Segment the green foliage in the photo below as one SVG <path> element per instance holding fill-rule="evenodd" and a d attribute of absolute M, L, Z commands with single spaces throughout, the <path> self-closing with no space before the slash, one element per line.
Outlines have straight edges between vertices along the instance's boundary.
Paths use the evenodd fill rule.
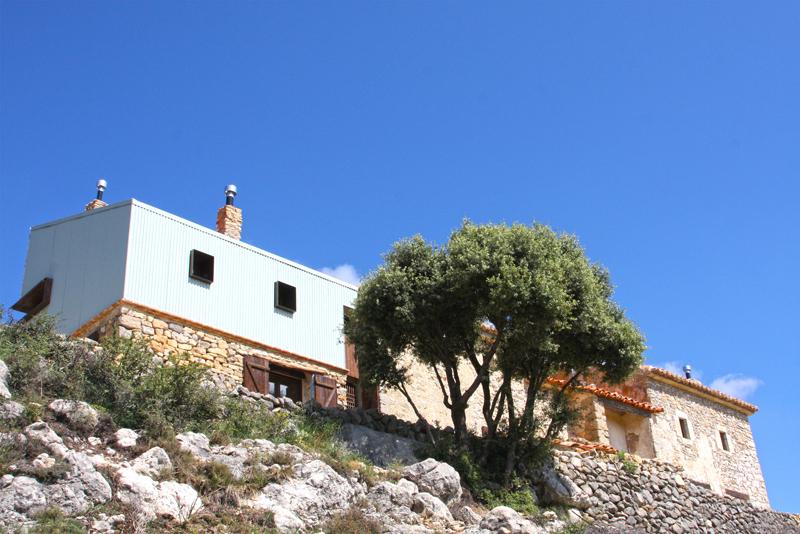
<path fill-rule="evenodd" d="M 530 516 L 535 516 L 539 514 L 539 509 L 536 503 L 534 495 L 530 487 L 523 484 L 515 489 L 499 489 L 493 490 L 487 489 L 481 490 L 478 494 L 479 499 L 490 509 L 499 506 L 507 506 L 523 514 Z"/>
<path fill-rule="evenodd" d="M 443 246 L 428 244 L 419 236 L 397 243 L 386 256 L 384 264 L 361 284 L 354 307 L 344 331 L 357 348 L 363 378 L 370 383 L 399 389 L 414 407 L 414 401 L 405 388 L 408 372 L 405 355 L 409 353 L 435 371 L 441 386 L 443 404 L 450 410 L 458 449 L 469 441 L 465 411 L 474 394 L 481 398 L 488 440 L 494 446 L 502 440 L 506 461 L 501 470 L 506 484 L 530 460 L 525 456 L 538 448 L 537 442 L 552 439 L 571 419 L 570 394 L 585 373 L 592 373 L 609 382 L 620 382 L 641 364 L 645 341 L 612 298 L 613 290 L 608 273 L 600 266 L 590 262 L 574 236 L 558 234 L 544 225 L 475 225 L 466 221 Z M 512 381 L 528 383 L 526 398 L 522 402 L 510 393 Z M 550 390 L 546 380 L 555 374 L 566 377 L 564 389 Z M 488 454 L 479 454 L 479 463 L 490 461 Z M 466 379 L 462 370 L 465 365 L 474 378 Z M 499 422 L 506 421 L 507 427 L 501 431 Z M 492 372 L 500 380 L 489 380 Z"/>
<path fill-rule="evenodd" d="M 583 534 L 587 529 L 589 525 L 583 522 L 578 522 L 576 523 L 569 524 L 557 531 L 553 534 Z"/>
<path fill-rule="evenodd" d="M 148 525 L 146 532 L 153 534 L 160 534 L 165 531 L 190 534 L 277 534 L 278 530 L 274 528 L 274 517 L 272 512 L 242 508 L 234 508 L 213 503 L 207 503 L 201 511 L 193 515 L 186 521 L 179 524 L 162 519 L 157 519 Z"/>
<path fill-rule="evenodd" d="M 634 474 L 638 471 L 639 465 L 632 459 L 623 451 L 617 451 L 617 458 L 622 465 L 624 471 L 629 474 Z"/>
<path fill-rule="evenodd" d="M 30 399 L 62 398 L 84 400 L 108 412 L 117 424 L 128 427 L 145 429 L 155 434 L 168 436 L 172 431 L 218 417 L 219 395 L 213 388 L 206 387 L 206 367 L 174 357 L 164 365 L 154 365 L 152 355 L 144 341 L 113 336 L 105 337 L 100 348 L 91 348 L 80 342 L 67 340 L 56 331 L 53 318 L 45 314 L 40 314 L 25 322 L 10 322 L 0 330 L 0 358 L 4 359 L 10 370 L 9 386 L 15 395 Z M 40 407 L 28 403 L 25 419 L 34 420 L 41 416 Z"/>
<path fill-rule="evenodd" d="M 29 530 L 30 534 L 83 534 L 87 531 L 82 524 L 74 519 L 65 517 L 61 511 L 57 508 L 48 508 L 36 516 L 36 525 Z"/>
<path fill-rule="evenodd" d="M 358 507 L 354 506 L 346 511 L 336 515 L 321 525 L 320 530 L 326 534 L 380 534 L 383 528 L 379 522 L 366 516 Z"/>

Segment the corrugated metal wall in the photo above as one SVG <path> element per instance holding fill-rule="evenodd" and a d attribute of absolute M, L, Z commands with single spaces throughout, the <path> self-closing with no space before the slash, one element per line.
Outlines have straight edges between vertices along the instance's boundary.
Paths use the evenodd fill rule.
<path fill-rule="evenodd" d="M 22 293 L 24 294 L 45 277 L 51 277 L 53 281 L 51 303 L 45 311 L 57 317 L 59 330 L 70 333 L 123 296 L 129 220 L 131 211 L 131 202 L 124 202 L 101 209 L 38 226 L 31 229 Z"/>
<path fill-rule="evenodd" d="M 322 274 L 221 235 L 213 230 L 189 222 L 133 200 L 124 297 L 129 300 L 276 347 L 340 367 L 345 367 L 345 350 L 342 340 L 343 306 L 350 306 L 356 294 L 355 289 Z M 214 282 L 208 285 L 188 277 L 190 252 L 193 248 L 214 256 Z M 297 287 L 297 311 L 292 314 L 274 308 L 274 281 L 281 281 Z"/>

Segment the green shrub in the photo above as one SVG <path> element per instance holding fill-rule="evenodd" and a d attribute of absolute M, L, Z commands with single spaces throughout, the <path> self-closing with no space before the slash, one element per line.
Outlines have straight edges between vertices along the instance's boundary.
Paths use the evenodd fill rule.
<path fill-rule="evenodd" d="M 534 495 L 530 487 L 522 486 L 515 489 L 499 489 L 493 490 L 487 489 L 481 490 L 478 494 L 479 499 L 485 503 L 488 508 L 493 508 L 499 506 L 507 506 L 523 514 L 531 516 L 535 516 L 539 514 L 539 509 L 536 503 Z"/>
<path fill-rule="evenodd" d="M 65 517 L 59 509 L 55 508 L 48 508 L 36 516 L 37 524 L 29 530 L 30 534 L 83 534 L 87 531 L 82 524 L 76 520 Z"/>
<path fill-rule="evenodd" d="M 623 451 L 617 451 L 617 458 L 621 463 L 624 471 L 629 474 L 635 474 L 638 470 L 638 464 L 633 460 Z"/>

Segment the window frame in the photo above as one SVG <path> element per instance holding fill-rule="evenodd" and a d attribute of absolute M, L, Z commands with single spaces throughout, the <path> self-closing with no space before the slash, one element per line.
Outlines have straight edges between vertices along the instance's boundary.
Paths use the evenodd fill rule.
<path fill-rule="evenodd" d="M 692 440 L 692 434 L 691 429 L 688 418 L 679 415 L 678 419 L 681 437 L 687 440 Z"/>
<path fill-rule="evenodd" d="M 718 429 L 718 434 L 720 442 L 721 450 L 728 453 L 732 452 L 731 442 L 730 437 L 727 431 Z"/>
<path fill-rule="evenodd" d="M 283 311 L 291 313 L 296 313 L 297 309 L 297 287 L 282 281 L 275 281 L 274 286 L 274 307 Z M 286 303 L 282 303 L 280 297 L 282 287 L 291 288 L 292 292 L 293 308 Z"/>
<path fill-rule="evenodd" d="M 215 271 L 215 257 L 212 255 L 193 248 L 190 252 L 189 273 L 190 278 L 209 285 L 213 283 Z M 199 269 L 195 269 L 197 261 L 208 261 L 210 258 L 210 273 L 198 273 Z M 210 278 L 204 275 L 205 274 L 210 274 Z"/>

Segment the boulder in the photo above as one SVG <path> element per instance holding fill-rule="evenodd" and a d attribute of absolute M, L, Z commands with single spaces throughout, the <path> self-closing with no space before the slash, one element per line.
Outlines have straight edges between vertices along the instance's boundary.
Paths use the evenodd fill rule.
<path fill-rule="evenodd" d="M 453 514 L 455 518 L 463 523 L 468 526 L 477 525 L 481 522 L 481 516 L 477 513 L 470 507 L 465 505 L 460 508 Z"/>
<path fill-rule="evenodd" d="M 460 499 L 462 494 L 459 474 L 451 465 L 429 458 L 421 462 L 406 467 L 403 472 L 403 476 L 416 483 L 420 490 L 427 492 L 439 498 L 448 505 Z"/>
<path fill-rule="evenodd" d="M 181 522 L 185 521 L 203 507 L 199 494 L 191 486 L 173 481 L 158 482 L 130 467 L 122 467 L 117 472 L 117 496 L 120 501 L 133 507 L 137 516 L 141 520 L 148 521 L 158 517 L 165 517 Z"/>
<path fill-rule="evenodd" d="M 7 366 L 3 360 L 0 360 L 0 398 L 8 399 L 12 396 L 10 391 L 7 385 L 7 380 L 9 372 Z"/>
<path fill-rule="evenodd" d="M 129 449 L 135 447 L 139 437 L 138 433 L 133 430 L 125 428 L 120 428 L 115 433 L 115 444 L 118 449 Z"/>
<path fill-rule="evenodd" d="M 326 520 L 338 511 L 348 508 L 356 498 L 364 494 L 364 487 L 359 483 L 352 483 L 334 471 L 330 466 L 318 459 L 314 459 L 308 462 L 294 465 L 292 478 L 280 484 L 272 483 L 263 488 L 257 495 L 243 503 L 247 506 L 271 511 L 274 515 L 276 524 L 281 531 L 291 531 L 303 527 L 299 525 L 314 525 Z"/>
<path fill-rule="evenodd" d="M 542 499 L 549 504 L 558 504 L 582 510 L 588 509 L 591 505 L 588 495 L 576 484 L 569 478 L 557 471 L 552 463 L 547 463 L 539 469 L 537 476 Z"/>
<path fill-rule="evenodd" d="M 427 518 L 449 522 L 453 521 L 453 517 L 447 506 L 438 498 L 426 492 L 421 492 L 414 495 L 414 501 L 412 507 L 413 511 Z"/>
<path fill-rule="evenodd" d="M 141 474 L 151 477 L 156 477 L 163 472 L 172 469 L 172 462 L 164 449 L 160 447 L 153 447 L 138 457 L 132 462 L 131 467 Z"/>
<path fill-rule="evenodd" d="M 518 512 L 508 507 L 500 506 L 491 510 L 480 523 L 480 528 L 493 533 L 514 534 L 543 534 L 547 531 L 522 517 Z"/>
<path fill-rule="evenodd" d="M 194 456 L 201 459 L 208 459 L 211 455 L 211 451 L 209 438 L 203 434 L 191 432 L 186 432 L 177 435 L 176 438 L 182 450 L 185 450 L 189 452 Z"/>
<path fill-rule="evenodd" d="M 46 409 L 58 420 L 63 421 L 72 429 L 82 432 L 91 432 L 97 425 L 99 421 L 99 413 L 86 402 L 80 401 L 58 399 L 51 402 Z"/>
<path fill-rule="evenodd" d="M 347 442 L 350 448 L 369 458 L 374 464 L 385 467 L 396 460 L 404 464 L 416 463 L 417 459 L 414 450 L 419 447 L 420 443 L 414 440 L 387 433 L 376 431 L 364 426 L 347 423 L 342 426 L 341 433 L 342 439 Z"/>
<path fill-rule="evenodd" d="M 10 400 L 0 403 L 0 420 L 9 421 L 15 420 L 20 418 L 23 416 L 25 409 L 23 405 L 17 402 Z M 0 396 L 2 396 L 2 388 L 0 385 Z"/>

